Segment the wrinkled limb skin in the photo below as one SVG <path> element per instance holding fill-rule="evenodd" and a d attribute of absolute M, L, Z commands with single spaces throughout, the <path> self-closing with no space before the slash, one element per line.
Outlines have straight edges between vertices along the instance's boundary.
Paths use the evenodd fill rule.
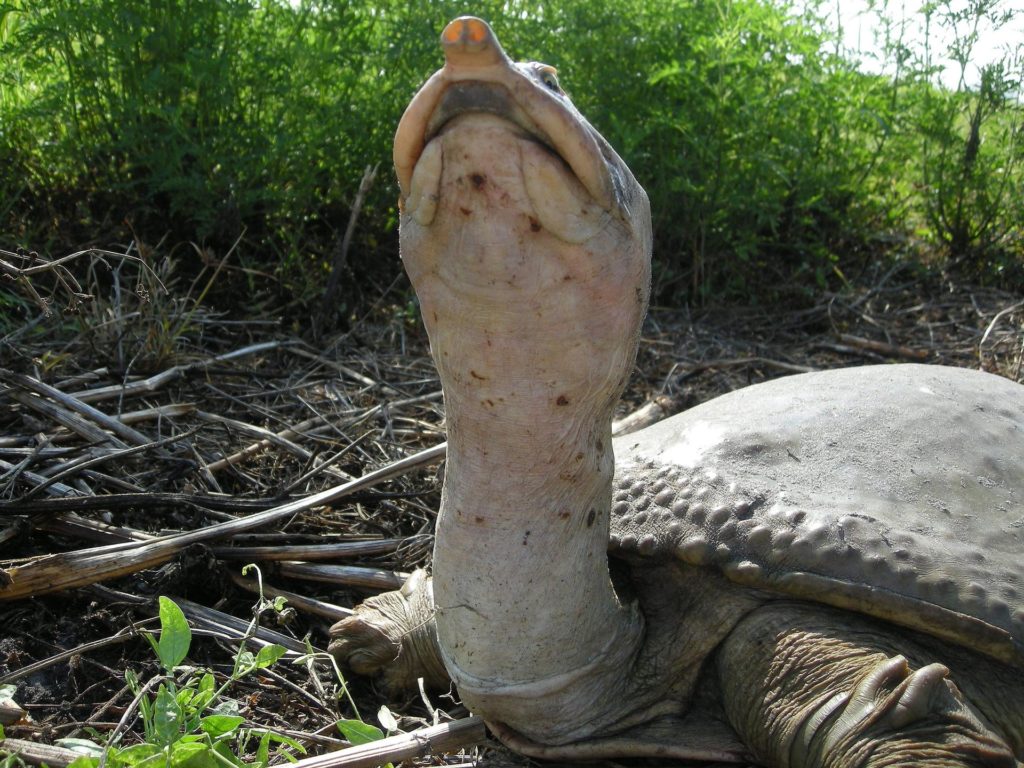
<path fill-rule="evenodd" d="M 937 657 L 929 639 L 896 641 L 890 630 L 861 617 L 799 604 L 773 604 L 752 613 L 734 630 L 717 655 L 717 666 L 726 714 L 752 752 L 767 765 L 794 768 L 847 768 L 875 766 L 981 766 L 1014 768 L 1021 757 L 1024 720 L 1022 672 L 959 649 L 944 649 L 942 665 L 930 661 Z"/>
<path fill-rule="evenodd" d="M 895 640 L 890 629 L 869 619 L 817 606 L 773 602 L 749 614 L 722 644 L 715 661 L 726 714 L 746 746 L 765 765 L 786 768 L 851 768 L 865 766 L 986 766 L 1014 768 L 1024 753 L 1024 707 L 1020 671 L 963 650 L 939 645 L 929 638 Z M 379 674 L 385 686 L 394 693 L 415 689 L 420 677 L 430 689 L 443 689 L 451 686 L 437 652 L 430 581 L 420 570 L 400 590 L 371 598 L 356 609 L 356 615 L 333 625 L 331 651 L 345 667 L 366 675 Z M 724 744 L 727 735 L 707 731 L 716 723 L 693 712 L 687 720 L 654 722 L 642 732 L 647 739 L 668 744 L 681 736 L 691 743 Z M 500 733 L 501 739 L 522 752 L 550 759 L 583 759 L 606 756 L 608 742 L 554 750 L 531 744 L 514 734 Z M 623 754 L 635 749 L 635 734 L 620 746 Z M 941 657 L 944 665 L 929 661 Z"/>
<path fill-rule="evenodd" d="M 392 695 L 414 692 L 420 677 L 428 689 L 447 690 L 453 686 L 441 663 L 435 630 L 432 581 L 418 570 L 399 591 L 384 593 L 367 600 L 355 609 L 355 615 L 332 625 L 330 650 L 342 666 L 363 675 L 376 675 Z M 487 721 L 494 736 L 517 752 L 537 759 L 575 762 L 607 759 L 611 757 L 638 757 L 748 763 L 746 750 L 726 723 L 714 699 L 713 685 L 704 696 L 699 693 L 689 713 L 681 713 L 681 696 L 659 713 L 628 722 L 627 727 L 601 732 L 586 740 L 560 745 L 540 744 L 499 722 Z M 703 659 L 715 644 L 713 625 L 719 622 L 732 623 L 711 605 L 725 606 L 719 592 L 705 586 L 691 596 L 705 607 L 697 615 L 709 618 L 709 625 L 696 630 L 694 636 L 711 638 L 702 643 L 679 644 L 677 649 L 690 648 L 690 655 Z M 655 621 L 665 632 L 654 631 L 652 656 L 660 659 L 675 635 L 668 621 Z M 636 578 L 669 583 L 678 569 L 670 567 L 644 569 Z M 679 682 L 680 669 L 668 670 L 664 662 L 647 670 L 650 676 Z M 658 618 L 669 612 L 680 612 L 680 603 L 672 601 L 658 607 Z M 699 665 L 676 659 L 672 666 L 691 669 L 693 677 L 699 673 Z M 717 584 L 723 579 L 709 571 L 710 581 Z M 684 590 L 667 590 L 682 599 Z"/>
<path fill-rule="evenodd" d="M 331 642 L 329 649 L 343 667 L 365 676 L 380 675 L 380 680 L 388 692 L 393 694 L 416 689 L 421 677 L 427 688 L 436 690 L 449 687 L 449 677 L 439 656 L 433 612 L 433 600 L 431 584 L 424 571 L 415 571 L 399 591 L 387 592 L 370 598 L 355 608 L 353 615 L 334 624 L 330 629 Z"/>

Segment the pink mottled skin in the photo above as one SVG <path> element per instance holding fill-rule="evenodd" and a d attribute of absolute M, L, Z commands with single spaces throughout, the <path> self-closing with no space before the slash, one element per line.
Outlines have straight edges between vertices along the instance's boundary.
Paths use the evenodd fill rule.
<path fill-rule="evenodd" d="M 449 446 L 445 488 L 437 528 L 433 574 L 438 634 L 446 661 L 466 701 L 489 718 L 521 727 L 537 721 L 537 704 L 524 699 L 528 691 L 564 677 L 564 695 L 551 698 L 554 711 L 590 694 L 602 672 L 620 676 L 641 629 L 636 612 L 622 606 L 611 587 L 606 556 L 612 471 L 610 416 L 632 366 L 648 293 L 650 236 L 646 196 L 633 190 L 632 211 L 622 211 L 623 200 L 600 206 L 577 178 L 588 175 L 599 195 L 615 189 L 599 144 L 563 95 L 537 86 L 534 70 L 511 64 L 487 29 L 475 43 L 462 37 L 481 30 L 470 21 L 445 31 L 446 64 L 413 102 L 396 136 L 396 161 L 405 199 L 437 201 L 432 216 L 404 209 L 401 224 L 402 259 L 415 288 L 445 394 Z M 421 152 L 435 153 L 430 170 L 407 174 L 405 153 L 422 145 L 418 132 L 439 99 L 433 92 L 451 80 L 495 82 L 514 104 L 517 92 L 530 94 L 526 110 L 535 124 L 554 125 L 571 144 L 580 173 L 506 115 L 470 112 L 447 121 Z M 566 739 L 579 724 L 559 723 L 554 739 Z"/>

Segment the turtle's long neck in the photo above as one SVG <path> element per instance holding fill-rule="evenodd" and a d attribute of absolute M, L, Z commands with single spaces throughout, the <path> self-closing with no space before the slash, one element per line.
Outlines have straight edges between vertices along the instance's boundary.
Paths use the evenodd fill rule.
<path fill-rule="evenodd" d="M 612 412 L 633 364 L 648 293 L 650 245 L 647 199 L 623 166 L 613 169 L 577 113 L 546 94 L 533 117 L 563 134 L 568 153 L 604 180 L 601 189 L 632 183 L 612 210 L 600 208 L 567 162 L 494 109 L 509 92 L 531 91 L 539 84 L 512 67 L 508 83 L 488 97 L 483 109 L 458 114 L 425 146 L 412 175 L 401 223 L 402 256 L 418 297 L 445 396 L 449 460 L 434 551 L 433 582 L 438 640 L 446 665 L 468 707 L 492 723 L 502 723 L 541 743 L 567 743 L 593 730 L 595 697 L 617 698 L 643 630 L 636 608 L 621 606 L 610 581 L 607 555 L 613 460 L 610 430 Z M 465 22 L 465 49 L 444 70 L 464 68 L 474 47 L 486 46 L 487 31 Z M 451 109 L 481 95 L 475 85 L 452 96 Z M 492 62 L 472 73 L 487 80 L 504 65 Z"/>
<path fill-rule="evenodd" d="M 492 722 L 502 722 L 548 743 L 575 739 L 590 723 L 574 721 L 575 713 L 591 711 L 585 703 L 596 691 L 613 692 L 634 651 L 642 629 L 635 610 L 621 606 L 610 581 L 607 554 L 613 469 L 610 404 L 592 408 L 561 402 L 554 392 L 537 398 L 505 391 L 502 417 L 496 420 L 491 403 L 501 396 L 470 386 L 445 388 L 449 443 L 445 485 L 437 528 L 433 570 L 438 633 L 445 660 L 466 704 Z"/>
<path fill-rule="evenodd" d="M 434 567 L 435 591 L 440 596 L 438 622 L 443 648 L 463 673 L 512 684 L 551 677 L 586 665 L 599 655 L 610 639 L 610 631 L 621 611 L 609 580 L 607 550 L 613 461 L 609 417 L 543 423 L 537 414 L 526 414 L 514 433 L 507 418 L 498 423 L 462 414 L 450 398 L 447 412 L 449 442 L 445 489 L 437 529 Z"/>

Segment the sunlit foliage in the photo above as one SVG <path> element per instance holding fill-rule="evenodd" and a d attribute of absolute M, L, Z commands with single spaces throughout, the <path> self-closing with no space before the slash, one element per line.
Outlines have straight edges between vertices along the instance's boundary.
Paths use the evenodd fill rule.
<path fill-rule="evenodd" d="M 1024 258 L 1020 48 L 986 71 L 979 87 L 939 87 L 933 59 L 892 42 L 883 52 L 892 66 L 882 74 L 865 73 L 842 54 L 812 2 L 808 11 L 765 0 L 566 0 L 562 2 L 361 2 L 354 0 L 8 0 L 0 6 L 0 246 L 56 250 L 88 243 L 164 242 L 186 270 L 233 249 L 229 285 L 275 292 L 300 306 L 316 299 L 366 167 L 382 167 L 361 214 L 350 263 L 350 305 L 364 280 L 388 280 L 398 272 L 394 243 L 397 189 L 390 171 L 390 142 L 400 113 L 419 84 L 441 63 L 436 37 L 447 20 L 468 11 L 489 19 L 512 56 L 551 62 L 581 109 L 620 151 L 650 193 L 654 210 L 658 297 L 667 301 L 798 296 L 837 284 L 870 261 L 924 250 L 937 263 L 959 266 L 977 280 L 1018 280 Z M 953 26 L 975 16 L 1007 13 L 996 0 L 971 0 L 955 18 L 949 2 L 925 7 L 930 24 Z M 961 34 L 958 52 L 969 61 L 970 35 Z"/>

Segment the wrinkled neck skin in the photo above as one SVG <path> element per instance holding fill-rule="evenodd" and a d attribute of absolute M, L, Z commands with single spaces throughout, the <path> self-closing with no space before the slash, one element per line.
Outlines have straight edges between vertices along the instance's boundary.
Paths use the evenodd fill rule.
<path fill-rule="evenodd" d="M 620 217 L 598 213 L 593 237 L 571 244 L 538 222 L 552 222 L 553 210 L 586 207 L 587 195 L 558 159 L 496 117 L 480 115 L 457 120 L 427 148 L 411 195 L 423 197 L 422 183 L 439 206 L 426 226 L 405 211 L 401 224 L 403 260 L 417 292 L 445 396 L 449 457 L 435 543 L 433 574 L 438 636 L 447 667 L 469 709 L 542 743 L 561 744 L 584 738 L 602 725 L 601 704 L 608 706 L 604 725 L 617 718 L 643 630 L 636 607 L 621 605 L 610 582 L 607 557 L 613 459 L 610 429 L 613 408 L 632 367 L 647 297 L 649 241 Z M 544 174 L 544 211 L 537 211 L 536 173 Z M 646 216 L 646 197 L 635 202 Z"/>
<path fill-rule="evenodd" d="M 571 742 L 592 730 L 592 704 L 627 684 L 623 674 L 637 649 L 641 626 L 635 610 L 621 606 L 610 583 L 607 559 L 610 487 L 613 464 L 609 428 L 597 409 L 560 429 L 530 427 L 549 417 L 542 404 L 524 402 L 516 415 L 523 420 L 519 433 L 467 416 L 470 404 L 456 395 L 447 395 L 449 454 L 434 554 L 434 578 L 438 633 L 446 662 L 468 707 L 544 743 Z M 566 713 L 587 713 L 585 722 L 565 722 Z"/>

